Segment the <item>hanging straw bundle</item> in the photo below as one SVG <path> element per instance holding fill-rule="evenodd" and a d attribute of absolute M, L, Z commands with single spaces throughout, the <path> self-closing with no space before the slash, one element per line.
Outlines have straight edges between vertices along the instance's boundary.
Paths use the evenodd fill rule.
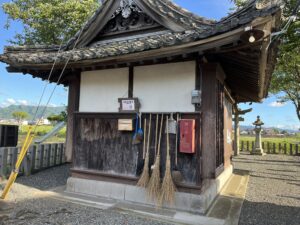
<path fill-rule="evenodd" d="M 163 121 L 163 116 L 162 114 L 161 120 L 160 131 L 159 135 L 159 139 L 157 149 L 157 153 L 155 161 L 154 166 L 152 173 L 147 189 L 147 193 L 149 198 L 153 200 L 155 200 L 159 198 L 161 185 L 160 170 L 160 147 L 162 131 Z"/>
<path fill-rule="evenodd" d="M 143 157 L 145 160 L 142 175 L 141 175 L 139 180 L 137 184 L 137 186 L 144 187 L 144 188 L 148 185 L 149 179 L 149 148 L 150 142 L 151 124 L 151 113 L 150 116 L 148 130 L 147 145 L 147 149 L 145 159 L 144 156 L 144 152 L 146 151 L 143 151 Z M 146 118 L 144 122 L 144 128 L 146 134 Z M 144 138 L 144 150 L 146 147 L 145 145 L 146 141 Z M 146 135 L 143 136 L 146 137 Z"/>
<path fill-rule="evenodd" d="M 164 201 L 170 204 L 174 204 L 174 201 L 176 188 L 172 178 L 171 171 L 170 149 L 169 142 L 169 132 L 167 135 L 167 148 L 166 165 L 165 174 L 163 180 L 161 191 L 161 194 L 159 198 L 159 205 L 162 205 Z M 168 118 L 167 120 L 167 128 L 168 126 Z"/>

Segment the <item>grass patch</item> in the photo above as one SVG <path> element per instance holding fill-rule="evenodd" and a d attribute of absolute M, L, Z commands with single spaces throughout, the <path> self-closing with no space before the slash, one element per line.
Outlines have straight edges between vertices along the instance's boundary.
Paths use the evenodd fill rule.
<path fill-rule="evenodd" d="M 66 136 L 66 127 L 65 127 L 62 129 L 55 135 L 46 140 L 44 143 L 56 143 L 65 142 Z M 42 126 L 37 126 L 35 133 L 36 135 L 34 139 L 34 141 L 39 139 L 41 138 L 52 130 L 55 127 L 52 125 L 40 125 Z M 23 144 L 26 137 L 26 135 L 29 129 L 29 125 L 24 125 L 20 127 L 18 141 L 18 145 L 22 145 Z"/>
<path fill-rule="evenodd" d="M 298 134 L 294 136 L 274 137 L 262 137 L 262 142 L 264 145 L 264 149 L 266 153 L 268 150 L 268 145 L 269 147 L 269 151 L 273 153 L 273 152 L 278 153 L 283 153 L 286 147 L 287 154 L 290 154 L 290 149 L 292 145 L 292 153 L 295 154 L 296 152 L 296 145 L 299 145 L 298 149 L 300 150 L 300 134 Z M 249 148 L 251 151 L 254 141 L 255 143 L 255 136 L 246 136 L 242 135 L 244 136 L 240 136 L 240 148 L 242 148 L 242 142 L 244 142 L 244 150 L 246 150 L 247 146 L 247 142 L 249 142 Z"/>

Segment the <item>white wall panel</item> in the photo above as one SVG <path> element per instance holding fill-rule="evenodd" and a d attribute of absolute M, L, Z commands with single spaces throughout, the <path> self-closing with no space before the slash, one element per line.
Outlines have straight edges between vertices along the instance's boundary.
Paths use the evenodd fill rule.
<path fill-rule="evenodd" d="M 115 69 L 94 71 L 82 72 L 81 74 L 80 97 L 79 112 L 118 112 L 119 107 L 118 98 L 124 97 L 128 97 L 128 68 L 123 68 L 119 69 Z"/>
<path fill-rule="evenodd" d="M 191 93 L 195 88 L 195 61 L 165 64 L 134 67 L 134 87 L 133 89 L 134 97 L 138 97 L 141 103 L 141 112 L 191 112 L 195 111 L 194 105 L 191 102 Z"/>

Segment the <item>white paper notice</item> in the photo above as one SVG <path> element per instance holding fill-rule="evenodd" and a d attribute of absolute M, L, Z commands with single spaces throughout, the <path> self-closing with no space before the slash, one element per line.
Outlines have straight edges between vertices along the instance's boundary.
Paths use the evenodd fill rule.
<path fill-rule="evenodd" d="M 134 111 L 135 109 L 135 101 L 133 100 L 122 100 L 122 110 L 127 111 Z"/>

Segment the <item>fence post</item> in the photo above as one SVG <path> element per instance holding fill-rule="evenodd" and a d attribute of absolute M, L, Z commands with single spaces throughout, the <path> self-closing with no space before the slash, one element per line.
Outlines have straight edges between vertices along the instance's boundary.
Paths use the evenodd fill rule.
<path fill-rule="evenodd" d="M 47 152 L 47 157 L 46 155 L 47 159 L 47 163 L 46 166 L 47 168 L 50 167 L 51 153 L 51 144 L 47 144 L 46 146 Z"/>
<path fill-rule="evenodd" d="M 271 143 L 267 142 L 267 153 L 270 154 L 270 144 Z"/>
<path fill-rule="evenodd" d="M 273 143 L 273 154 L 276 154 L 276 143 Z"/>
<path fill-rule="evenodd" d="M 252 151 L 253 153 L 255 149 L 255 145 L 253 140 L 252 142 Z"/>
<path fill-rule="evenodd" d="M 59 149 L 60 154 L 59 157 L 59 165 L 61 165 L 63 161 L 63 144 L 62 143 L 58 145 L 60 146 Z"/>
<path fill-rule="evenodd" d="M 36 157 L 36 153 L 37 147 L 38 146 L 34 145 L 32 146 L 31 146 L 29 150 L 30 156 L 30 173 L 33 173 L 35 171 Z"/>
<path fill-rule="evenodd" d="M 53 163 L 54 167 L 57 163 L 57 156 L 58 144 L 54 144 L 54 150 Z"/>
<path fill-rule="evenodd" d="M 43 168 L 44 156 L 44 145 L 42 144 L 40 145 L 39 146 L 39 168 L 37 169 L 42 169 Z"/>
<path fill-rule="evenodd" d="M 293 155 L 293 144 L 290 144 L 290 155 Z"/>
<path fill-rule="evenodd" d="M 11 170 L 13 170 L 15 166 L 17 160 L 18 154 L 18 148 L 17 147 L 13 147 L 12 150 L 11 165 Z"/>
<path fill-rule="evenodd" d="M 1 162 L 1 176 L 2 176 L 6 177 L 8 173 L 7 167 L 8 153 L 8 148 L 0 148 L 1 150 L 1 157 L 2 155 Z"/>
<path fill-rule="evenodd" d="M 284 145 L 284 154 L 287 154 L 287 146 L 285 142 Z"/>
<path fill-rule="evenodd" d="M 265 142 L 262 142 L 262 147 L 264 151 L 265 148 Z"/>
<path fill-rule="evenodd" d="M 246 150 L 249 151 L 249 141 L 246 142 L 247 148 Z"/>
<path fill-rule="evenodd" d="M 279 154 L 283 153 L 282 152 L 282 146 L 280 142 L 279 144 Z"/>
<path fill-rule="evenodd" d="M 300 145 L 296 144 L 296 155 L 300 154 L 299 153 L 298 150 L 299 146 Z"/>
<path fill-rule="evenodd" d="M 241 151 L 244 151 L 244 141 L 241 141 Z"/>

